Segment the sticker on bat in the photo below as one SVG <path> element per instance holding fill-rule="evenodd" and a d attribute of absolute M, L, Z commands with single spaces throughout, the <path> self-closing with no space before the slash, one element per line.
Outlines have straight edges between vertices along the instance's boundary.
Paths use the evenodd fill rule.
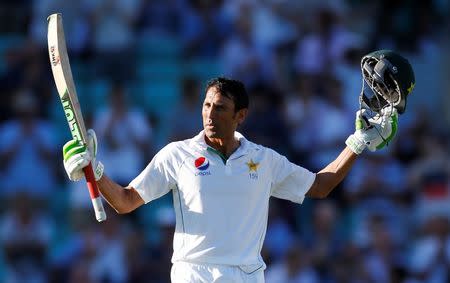
<path fill-rule="evenodd" d="M 82 139 L 76 118 L 73 109 L 73 105 L 69 97 L 68 91 L 67 88 L 64 94 L 61 99 L 61 100 L 64 110 L 69 126 L 71 132 L 74 139 L 81 140 L 83 140 Z"/>
<path fill-rule="evenodd" d="M 59 64 L 60 62 L 60 56 L 56 54 L 56 48 L 53 46 L 50 47 L 51 58 L 51 62 L 53 66 L 55 66 Z"/>

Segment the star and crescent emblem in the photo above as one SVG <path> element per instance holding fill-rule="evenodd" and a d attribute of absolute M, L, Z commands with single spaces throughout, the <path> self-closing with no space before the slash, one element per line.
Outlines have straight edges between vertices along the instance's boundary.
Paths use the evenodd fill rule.
<path fill-rule="evenodd" d="M 256 172 L 259 166 L 259 163 L 255 163 L 251 158 L 250 161 L 246 163 L 248 167 L 250 173 L 251 172 L 253 171 Z"/>

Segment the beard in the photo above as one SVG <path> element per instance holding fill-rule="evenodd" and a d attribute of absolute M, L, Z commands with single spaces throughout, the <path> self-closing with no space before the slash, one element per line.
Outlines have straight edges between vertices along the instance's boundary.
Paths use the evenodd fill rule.
<path fill-rule="evenodd" d="M 205 135 L 209 138 L 221 138 L 223 135 L 222 136 L 216 127 L 213 128 L 213 129 L 206 127 L 205 126 L 204 131 Z"/>

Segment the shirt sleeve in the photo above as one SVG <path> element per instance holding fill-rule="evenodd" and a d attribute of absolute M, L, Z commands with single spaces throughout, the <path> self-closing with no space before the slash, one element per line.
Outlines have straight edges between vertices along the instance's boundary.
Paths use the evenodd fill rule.
<path fill-rule="evenodd" d="M 271 196 L 277 197 L 277 198 L 289 200 L 296 203 L 302 203 L 306 194 L 315 180 L 316 174 L 306 169 L 291 162 L 285 157 L 273 151 L 273 172 L 272 170 L 273 180 L 271 190 Z"/>
<path fill-rule="evenodd" d="M 175 150 L 174 144 L 169 144 L 157 153 L 147 166 L 135 179 L 130 182 L 129 186 L 135 189 L 146 203 L 156 199 L 166 194 L 172 189 L 176 187 L 177 181 L 177 173 L 180 163 L 174 154 Z"/>

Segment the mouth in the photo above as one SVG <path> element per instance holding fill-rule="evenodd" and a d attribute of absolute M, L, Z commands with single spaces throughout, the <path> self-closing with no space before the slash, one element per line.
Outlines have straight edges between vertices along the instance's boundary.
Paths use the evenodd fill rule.
<path fill-rule="evenodd" d="M 204 130 L 210 133 L 216 133 L 218 130 L 217 126 L 212 124 L 207 124 L 206 126 L 205 124 Z"/>

